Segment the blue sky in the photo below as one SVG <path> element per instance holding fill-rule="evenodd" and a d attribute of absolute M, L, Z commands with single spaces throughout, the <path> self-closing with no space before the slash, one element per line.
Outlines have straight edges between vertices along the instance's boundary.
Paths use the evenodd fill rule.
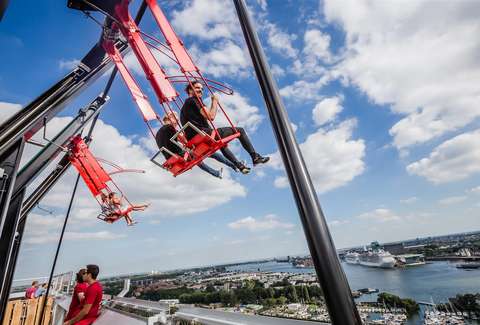
<path fill-rule="evenodd" d="M 446 3 L 438 1 L 395 3 L 359 1 L 252 1 L 248 3 L 302 149 L 337 248 L 365 244 L 377 239 L 382 242 L 479 229 L 480 141 L 477 82 L 480 78 L 480 65 L 475 59 L 479 44 L 475 36 L 480 27 L 476 19 L 480 6 L 473 2 Z M 95 220 L 98 208 L 82 183 L 72 215 L 57 270 L 68 271 L 89 263 L 99 263 L 106 274 L 129 273 L 306 253 L 307 248 L 291 192 L 287 185 L 273 134 L 232 4 L 226 0 L 159 1 L 196 62 L 207 76 L 228 83 L 236 89 L 236 96 L 221 99 L 238 124 L 245 127 L 258 151 L 272 156 L 272 162 L 246 176 L 227 172 L 223 180 L 215 180 L 197 169 L 175 179 L 149 162 L 153 143 L 122 81 L 118 77 L 110 93 L 111 99 L 96 130 L 92 151 L 97 155 L 127 167 L 145 169 L 146 175 L 122 175 L 115 178 L 132 201 L 153 203 L 146 212 L 135 215 L 138 225 L 130 228 L 119 222 L 111 226 Z M 81 13 L 67 9 L 61 1 L 43 1 L 26 7 L 12 1 L 0 26 L 0 40 L 3 63 L 0 69 L 0 119 L 5 118 L 28 103 L 71 70 L 99 37 L 99 27 Z M 36 209 L 29 218 L 16 274 L 17 278 L 47 275 L 75 176 L 73 169 L 41 203 L 52 214 Z M 79 108 L 92 100 L 103 88 L 107 79 L 105 75 L 74 101 L 49 127 L 51 134 L 62 127 Z M 129 54 L 125 60 L 153 104 L 160 110 L 135 58 Z M 146 32 L 160 36 L 148 11 L 140 26 Z M 174 72 L 175 68 L 160 54 L 157 59 L 168 72 Z M 233 150 L 242 157 L 247 158 L 237 144 Z M 30 158 L 36 149 L 28 147 L 26 156 Z"/>

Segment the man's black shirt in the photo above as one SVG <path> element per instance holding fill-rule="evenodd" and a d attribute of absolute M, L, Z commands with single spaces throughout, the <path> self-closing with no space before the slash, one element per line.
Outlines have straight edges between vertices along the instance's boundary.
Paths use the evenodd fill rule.
<path fill-rule="evenodd" d="M 183 126 L 188 122 L 192 123 L 193 125 L 206 132 L 210 134 L 211 128 L 207 120 L 201 113 L 201 107 L 198 102 L 198 99 L 194 97 L 188 97 L 185 101 L 182 107 L 180 116 L 180 120 Z M 191 139 L 197 134 L 190 126 L 185 131 L 187 139 Z"/>
<path fill-rule="evenodd" d="M 155 137 L 157 144 L 159 148 L 164 147 L 172 152 L 177 154 L 179 155 L 183 155 L 183 153 L 181 149 L 171 141 L 169 140 L 175 135 L 176 131 L 174 127 L 170 125 L 165 125 L 160 128 Z M 166 159 L 168 159 L 172 156 L 163 150 L 162 153 Z"/>

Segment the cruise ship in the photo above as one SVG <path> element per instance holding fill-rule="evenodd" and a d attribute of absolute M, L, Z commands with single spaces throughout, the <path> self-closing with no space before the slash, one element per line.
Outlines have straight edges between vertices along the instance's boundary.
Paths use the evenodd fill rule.
<path fill-rule="evenodd" d="M 348 252 L 345 256 L 345 261 L 350 264 L 359 264 L 365 266 L 371 267 L 386 268 L 394 268 L 396 261 L 393 255 L 387 251 L 383 250 L 377 242 L 373 242 L 370 249 L 360 253 L 354 252 Z"/>

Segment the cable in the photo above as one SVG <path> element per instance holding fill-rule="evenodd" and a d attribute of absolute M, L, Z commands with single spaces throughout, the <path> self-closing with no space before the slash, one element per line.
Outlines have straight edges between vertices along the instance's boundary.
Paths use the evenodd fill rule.
<path fill-rule="evenodd" d="M 57 247 L 54 259 L 49 277 L 47 289 L 43 303 L 40 316 L 41 323 L 43 323 L 45 311 L 45 307 L 48 299 L 51 283 L 52 285 L 53 274 L 55 270 L 56 264 L 63 239 L 66 227 L 70 214 L 73 203 L 77 189 L 80 177 L 80 174 L 78 174 L 76 180 L 72 193 L 67 211 L 65 219 L 63 225 L 61 233 Z"/>

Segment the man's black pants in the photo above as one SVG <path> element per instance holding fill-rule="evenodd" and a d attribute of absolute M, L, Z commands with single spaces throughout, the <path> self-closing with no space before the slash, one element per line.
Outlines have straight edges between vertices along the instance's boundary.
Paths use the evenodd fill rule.
<path fill-rule="evenodd" d="M 239 140 L 242 146 L 249 154 L 253 159 L 256 154 L 255 150 L 248 137 L 244 129 L 240 127 L 236 127 L 236 131 L 240 133 Z M 225 147 L 221 149 L 224 156 L 233 163 L 237 166 L 241 163 L 238 160 L 228 147 Z M 217 130 L 221 138 L 224 138 L 234 134 L 235 130 L 231 127 L 221 127 L 216 129 Z M 208 130 L 203 130 L 211 135 L 212 129 Z"/>

